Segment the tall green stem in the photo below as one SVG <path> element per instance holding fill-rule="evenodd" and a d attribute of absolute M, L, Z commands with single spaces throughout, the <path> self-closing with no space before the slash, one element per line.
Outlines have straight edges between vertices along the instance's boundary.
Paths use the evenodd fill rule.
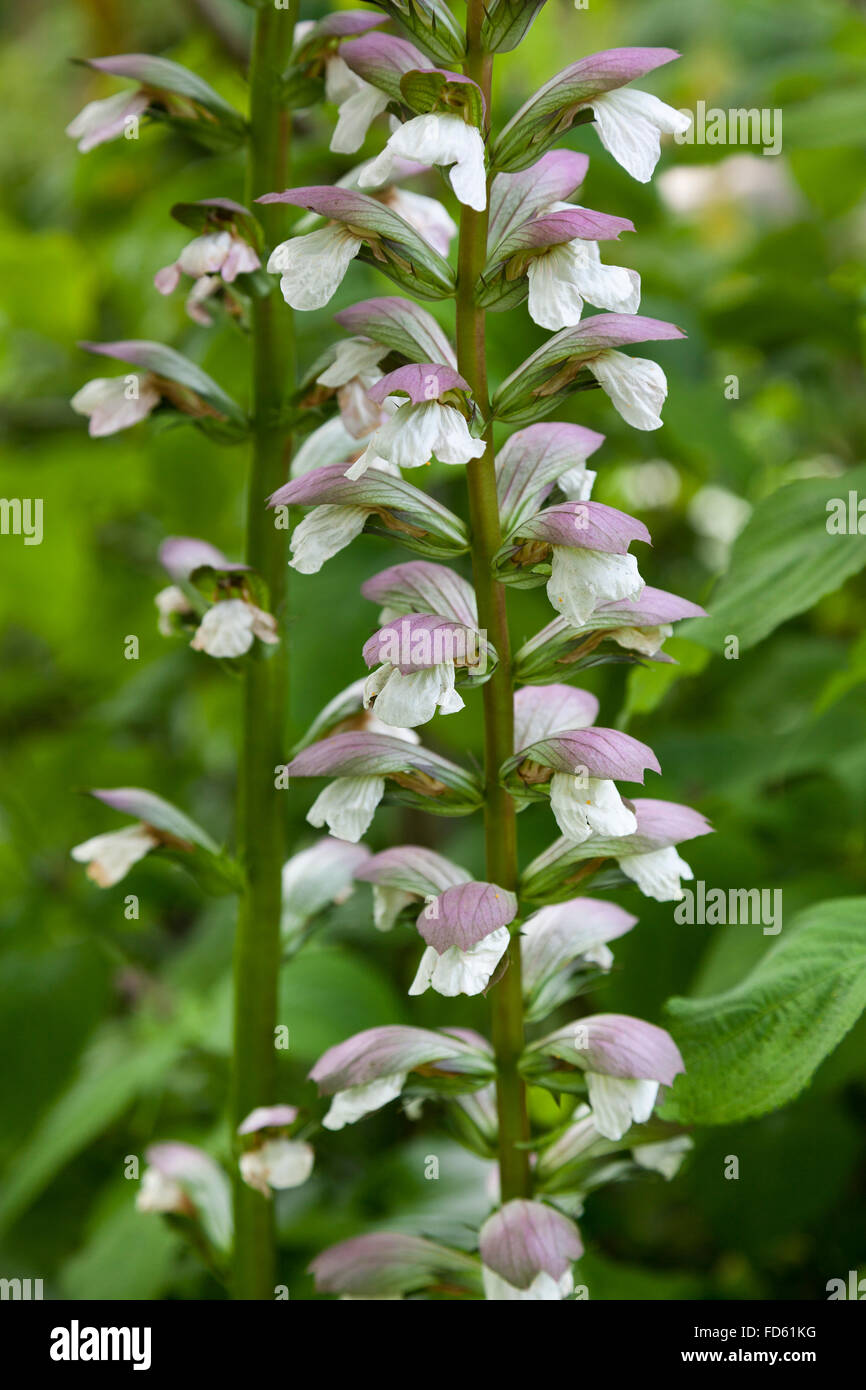
<path fill-rule="evenodd" d="M 474 582 L 481 628 L 486 631 L 499 656 L 498 668 L 483 688 L 485 735 L 485 836 L 488 880 L 514 891 L 517 881 L 516 807 L 512 799 L 499 782 L 499 767 L 513 752 L 513 677 L 504 587 L 493 576 L 491 561 L 501 542 L 491 425 L 487 427 L 485 455 L 467 464 Z M 503 977 L 491 992 L 493 1041 L 497 1060 L 497 1095 L 499 1119 L 499 1160 L 502 1202 L 530 1194 L 528 1151 L 517 1146 L 528 1138 L 525 1086 L 516 1066 L 524 1045 L 523 1003 L 519 936 L 512 937 Z M 486 260 L 488 214 L 463 207 L 458 258 L 457 325 L 458 364 L 485 419 L 489 416 L 486 358 L 485 312 L 475 305 L 475 289 Z M 480 33 L 484 15 L 483 0 L 469 0 L 467 11 L 467 50 L 465 71 L 482 89 L 489 112 L 492 80 L 492 58 L 483 52 Z"/>
<path fill-rule="evenodd" d="M 243 684 L 242 744 L 238 783 L 238 841 L 248 883 L 241 900 L 234 957 L 234 1032 L 230 1108 L 233 1129 L 254 1107 L 275 1102 L 275 1035 L 280 944 L 281 872 L 284 855 L 283 806 L 275 782 L 275 769 L 281 763 L 287 668 L 284 634 L 280 646 L 249 661 Z M 294 377 L 294 338 L 292 314 L 276 295 L 255 299 L 252 311 L 252 457 L 248 480 L 246 561 L 268 584 L 272 610 L 280 621 L 285 616 L 287 565 L 285 531 L 276 529 L 264 499 L 285 481 L 290 447 L 283 418 L 284 403 Z M 287 187 L 292 123 L 280 101 L 280 78 L 289 62 L 298 4 L 281 10 L 272 5 L 257 9 L 250 69 L 250 128 L 246 196 L 249 207 L 259 195 Z M 272 1203 L 237 1178 L 235 1186 L 235 1240 L 233 1292 L 236 1299 L 273 1299 L 275 1262 Z M 268 249 L 286 238 L 284 205 L 276 204 L 258 208 Z"/>

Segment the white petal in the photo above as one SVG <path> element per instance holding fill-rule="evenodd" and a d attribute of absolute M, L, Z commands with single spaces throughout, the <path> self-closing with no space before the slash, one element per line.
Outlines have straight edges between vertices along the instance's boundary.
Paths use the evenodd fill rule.
<path fill-rule="evenodd" d="M 592 832 L 607 837 L 615 837 L 633 834 L 637 828 L 636 817 L 623 803 L 614 782 L 610 780 L 578 776 L 567 773 L 554 773 L 550 785 L 551 807 L 562 834 L 574 843 L 583 843 Z"/>
<path fill-rule="evenodd" d="M 503 1278 L 492 1270 L 483 1265 L 482 1270 L 483 1284 L 486 1301 L 520 1300 L 525 1301 L 561 1301 L 569 1296 L 573 1291 L 573 1274 L 568 1270 L 558 1281 L 545 1271 L 540 1271 L 532 1281 L 528 1288 L 520 1289 L 510 1284 Z"/>
<path fill-rule="evenodd" d="M 687 1152 L 694 1147 L 692 1139 L 687 1135 L 679 1135 L 669 1140 L 638 1146 L 632 1150 L 632 1157 L 639 1166 L 645 1169 L 658 1172 L 667 1180 L 671 1180 L 677 1173 Z"/>
<path fill-rule="evenodd" d="M 136 1196 L 135 1205 L 137 1210 L 146 1213 L 162 1214 L 171 1213 L 188 1213 L 190 1205 L 189 1200 L 180 1184 L 166 1177 L 154 1168 L 147 1168 L 144 1172 Z"/>
<path fill-rule="evenodd" d="M 388 348 L 382 344 L 374 343 L 362 337 L 353 337 L 337 342 L 334 362 L 316 379 L 319 384 L 336 388 L 347 384 L 354 378 L 370 372 L 376 368 L 383 357 L 387 355 Z"/>
<path fill-rule="evenodd" d="M 408 1073 L 398 1073 L 379 1078 L 371 1082 L 339 1092 L 333 1096 L 329 1110 L 322 1123 L 328 1130 L 338 1130 L 379 1109 L 401 1094 Z"/>
<path fill-rule="evenodd" d="M 438 413 L 442 408 L 436 401 L 403 404 L 387 423 L 377 430 L 370 443 L 369 450 L 387 460 L 398 468 L 413 468 L 423 466 L 430 462 L 439 433 L 440 423 Z"/>
<path fill-rule="evenodd" d="M 581 465 L 566 470 L 558 477 L 556 485 L 561 493 L 569 500 L 582 501 L 589 500 L 597 476 L 596 472 Z"/>
<path fill-rule="evenodd" d="M 641 854 L 629 855 L 625 854 L 618 858 L 619 867 L 626 876 L 635 882 L 644 895 L 660 902 L 677 901 L 684 897 L 680 879 L 693 879 L 692 869 L 680 856 L 674 846 Z"/>
<path fill-rule="evenodd" d="M 165 636 L 174 636 L 176 631 L 171 621 L 171 616 L 175 614 L 187 614 L 193 611 L 187 595 L 177 585 L 171 585 L 161 590 L 155 595 L 154 600 L 159 615 L 158 622 L 158 631 Z"/>
<path fill-rule="evenodd" d="M 232 238 L 228 230 L 203 235 L 188 243 L 181 253 L 178 262 L 182 272 L 194 279 L 219 272 L 231 248 Z"/>
<path fill-rule="evenodd" d="M 648 1120 L 653 1110 L 659 1087 L 658 1081 L 616 1077 L 587 1071 L 586 1076 L 589 1099 L 595 1124 L 600 1134 L 611 1140 L 619 1140 L 625 1135 L 632 1122 L 643 1123 Z"/>
<path fill-rule="evenodd" d="M 311 233 L 293 238 L 277 246 L 271 254 L 267 266 L 268 272 L 281 274 L 280 288 L 286 302 L 293 308 L 299 310 L 311 310 L 323 307 L 330 301 L 343 279 L 350 263 L 364 243 L 340 225 L 330 225 Z"/>
<path fill-rule="evenodd" d="M 374 119 L 386 109 L 389 99 L 387 94 L 358 78 L 359 88 L 340 103 L 337 123 L 330 144 L 330 149 L 335 153 L 350 154 L 359 150 Z"/>
<path fill-rule="evenodd" d="M 239 1165 L 242 1177 L 247 1184 L 269 1196 L 270 1189 L 282 1190 L 302 1185 L 310 1177 L 314 1164 L 314 1151 L 308 1143 L 283 1139 L 273 1139 L 266 1141 L 260 1146 L 241 1155 Z"/>
<path fill-rule="evenodd" d="M 452 662 L 445 663 L 405 675 L 392 666 L 381 679 L 381 673 L 385 668 L 373 673 L 365 689 L 365 704 L 367 690 L 371 701 L 375 701 L 375 714 L 383 723 L 404 728 L 414 728 L 432 719 L 437 707 L 441 707 L 443 713 L 451 713 L 463 708 L 463 701 L 454 688 L 454 667 Z"/>
<path fill-rule="evenodd" d="M 97 100 L 86 105 L 66 128 L 66 134 L 78 140 L 79 152 L 86 152 L 100 144 L 124 134 L 127 120 L 143 113 L 149 104 L 149 97 L 143 92 L 125 90 L 105 99 Z"/>
<path fill-rule="evenodd" d="M 385 790 L 384 778 L 376 776 L 357 776 L 353 777 L 338 777 L 318 795 L 306 818 L 311 825 L 320 828 L 326 825 L 335 837 L 357 843 L 367 830 Z"/>
<path fill-rule="evenodd" d="M 387 199 L 388 205 L 407 222 L 436 250 L 445 258 L 449 253 L 451 243 L 459 229 L 447 211 L 438 200 L 393 186 Z"/>
<path fill-rule="evenodd" d="M 531 318 L 540 326 L 553 331 L 578 324 L 582 313 L 584 300 L 573 272 L 573 262 L 567 245 L 561 245 L 531 259 L 527 271 L 529 286 L 528 308 Z"/>
<path fill-rule="evenodd" d="M 89 434 L 93 437 L 103 437 L 131 427 L 146 417 L 160 402 L 160 394 L 148 376 L 131 373 L 123 377 L 95 379 L 85 384 L 72 398 L 71 405 L 77 413 L 90 417 Z"/>
<path fill-rule="evenodd" d="M 428 113 L 411 119 L 399 127 L 390 137 L 386 149 L 363 174 L 361 187 L 376 187 L 388 182 L 395 156 L 430 165 L 451 166 L 450 179 L 454 193 L 461 202 L 479 211 L 486 208 L 486 181 L 483 140 L 477 128 L 468 124 L 459 116 Z"/>
<path fill-rule="evenodd" d="M 630 88 L 620 88 L 601 94 L 591 102 L 600 141 L 618 163 L 638 181 L 649 182 L 660 156 L 660 133 L 686 133 L 691 123 L 691 118 L 648 93 Z"/>
<path fill-rule="evenodd" d="M 354 440 L 358 441 L 366 439 L 387 420 L 388 416 L 384 413 L 381 405 L 370 398 L 369 392 L 370 380 L 361 377 L 357 377 L 340 387 L 337 393 L 340 415 L 346 429 Z"/>
<path fill-rule="evenodd" d="M 435 456 L 444 464 L 464 464 L 471 459 L 483 457 L 486 447 L 485 440 L 473 438 L 469 431 L 467 421 L 460 411 L 453 406 L 434 403 L 437 422 L 437 436 L 434 446 Z"/>
<path fill-rule="evenodd" d="M 647 656 L 654 656 L 660 651 L 665 640 L 672 635 L 673 629 L 671 623 L 650 627 L 624 627 L 608 632 L 609 638 L 627 650 L 633 650 Z"/>
<path fill-rule="evenodd" d="M 160 843 L 158 837 L 144 824 L 138 823 L 119 830 L 94 837 L 71 849 L 71 857 L 78 862 L 88 864 L 88 877 L 100 887 L 111 887 L 123 878 L 131 867 Z"/>
<path fill-rule="evenodd" d="M 571 261 L 573 278 L 585 298 L 593 305 L 616 313 L 635 314 L 640 306 L 640 276 L 636 271 L 602 262 L 598 243 L 577 239 L 568 244 L 567 250 Z"/>
<path fill-rule="evenodd" d="M 241 599 L 233 599 L 215 603 L 205 614 L 190 644 L 195 649 L 217 658 L 231 658 L 238 657 L 249 651 L 253 644 L 256 608 Z"/>
<path fill-rule="evenodd" d="M 667 380 L 661 368 L 654 360 L 631 356 L 613 349 L 608 349 L 588 360 L 586 365 L 608 395 L 615 408 L 625 421 L 637 429 L 652 430 L 662 427 L 660 412 L 667 395 Z"/>
<path fill-rule="evenodd" d="M 554 607 L 569 623 L 578 628 L 587 622 L 599 604 L 619 599 L 636 598 L 645 586 L 639 574 L 635 557 L 629 554 L 621 555 L 570 547 L 554 546 L 552 552 L 551 575 L 547 583 L 547 594 Z"/>
<path fill-rule="evenodd" d="M 316 574 L 325 562 L 344 548 L 363 531 L 369 512 L 368 508 L 325 504 L 313 508 L 296 527 L 292 535 L 290 546 L 292 555 L 290 566 L 302 574 Z"/>
<path fill-rule="evenodd" d="M 496 968 L 509 946 L 510 934 L 507 927 L 500 927 L 464 951 L 453 945 L 441 954 L 429 946 L 423 954 L 415 978 L 408 992 L 411 996 L 423 993 L 431 986 L 440 996 L 453 997 L 461 994 L 472 996 L 482 993 L 487 987 Z"/>

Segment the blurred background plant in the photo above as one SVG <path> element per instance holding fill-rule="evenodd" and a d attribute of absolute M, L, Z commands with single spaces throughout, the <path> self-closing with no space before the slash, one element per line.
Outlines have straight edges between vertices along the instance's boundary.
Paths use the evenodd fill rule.
<path fill-rule="evenodd" d="M 234 560 L 241 556 L 244 450 L 217 448 L 191 429 L 145 426 L 94 445 L 67 400 L 94 371 L 76 341 L 133 336 L 172 342 L 240 398 L 246 386 L 236 323 L 205 330 L 151 286 L 188 238 L 167 214 L 174 201 L 243 194 L 240 156 L 212 156 L 155 127 L 80 157 L 62 129 L 84 104 L 119 87 L 68 58 L 136 51 L 158 53 L 192 67 L 241 110 L 249 12 L 235 1 L 36 3 L 6 9 L 0 159 L 7 194 L 0 220 L 0 412 L 4 496 L 44 498 L 44 543 L 1 536 L 0 718 L 4 739 L 0 840 L 0 1035 L 6 1064 L 0 1073 L 0 1272 L 46 1279 L 46 1296 L 136 1298 L 221 1296 L 175 1232 L 136 1213 L 123 1164 L 153 1140 L 174 1136 L 221 1151 L 229 1040 L 232 899 L 206 900 L 179 868 L 146 859 L 122 885 L 100 894 L 68 857 L 69 846 L 108 828 L 104 810 L 76 795 L 78 786 L 144 785 L 181 804 L 219 837 L 231 826 L 239 686 L 183 644 L 159 637 L 151 596 L 163 585 L 156 549 L 166 534 L 205 536 Z M 591 154 L 586 203 L 634 219 L 640 235 L 617 246 L 617 260 L 643 274 L 643 313 L 681 324 L 689 342 L 653 348 L 670 381 L 663 430 L 637 435 L 591 393 L 578 395 L 570 417 L 607 433 L 594 496 L 643 517 L 655 542 L 641 569 L 648 582 L 711 605 L 718 617 L 667 642 L 679 666 L 603 667 L 583 680 L 602 699 L 601 718 L 653 743 L 664 771 L 647 792 L 700 807 L 718 832 L 687 847 L 695 877 L 713 886 L 782 888 L 786 921 L 808 903 L 866 892 L 866 649 L 862 640 L 866 538 L 840 538 L 820 569 L 805 569 L 826 498 L 866 489 L 862 461 L 866 411 L 862 380 L 866 166 L 866 26 L 858 6 L 839 0 L 594 0 L 588 9 L 549 0 L 514 62 L 497 65 L 500 120 L 548 75 L 586 53 L 620 45 L 672 45 L 684 54 L 651 88 L 678 108 L 782 108 L 782 154 L 712 145 L 670 146 L 651 186 L 636 185 L 580 127 L 563 142 Z M 866 1247 L 866 1024 L 861 1020 L 795 1104 L 758 1122 L 696 1131 L 696 1152 L 676 1181 L 613 1186 L 588 1204 L 581 1278 L 599 1298 L 823 1298 L 827 1280 L 857 1268 Z M 332 1139 L 309 1184 L 277 1196 L 282 1278 L 294 1298 L 312 1296 L 306 1263 L 323 1246 L 381 1223 L 443 1238 L 484 1216 L 486 1166 L 393 1109 Z M 415 935 L 383 940 L 372 926 L 369 890 L 361 884 L 282 974 L 280 1015 L 290 1030 L 279 1099 L 312 1096 L 303 1076 L 324 1048 L 367 1026 L 410 1021 L 405 994 L 416 964 Z M 592 1006 L 656 1019 L 669 995 L 714 995 L 741 978 L 772 942 L 757 926 L 678 926 L 671 907 L 616 893 L 640 918 Z M 299 737 L 326 699 L 362 674 L 358 654 L 377 616 L 356 594 L 365 577 L 404 557 L 385 540 L 345 550 L 318 577 L 292 577 L 292 733 Z M 479 824 L 427 821 L 395 806 L 379 814 L 367 843 L 430 842 L 483 877 Z M 357 264 L 329 309 L 298 319 L 301 359 L 309 364 L 336 334 L 331 312 L 384 288 L 375 272 Z M 298 184 L 334 181 L 354 161 L 326 152 L 334 111 L 315 111 L 293 176 Z M 459 761 L 480 739 L 478 702 L 435 727 L 434 747 Z M 503 378 L 545 335 L 515 344 L 512 318 L 491 319 L 493 380 Z M 429 1026 L 467 1022 L 472 1001 L 415 1000 L 410 1022 Z M 511 601 L 517 642 L 548 621 L 543 598 L 518 590 Z M 315 838 L 302 818 L 317 789 L 300 784 L 285 799 L 290 833 L 298 849 Z M 530 810 L 520 822 L 524 863 L 550 840 L 549 822 Z M 439 469 L 436 492 L 447 505 L 462 482 Z M 553 1101 L 533 1093 L 536 1122 L 554 1122 Z M 431 1141 L 441 1166 L 437 1183 L 423 1178 Z M 767 555 L 777 563 L 772 603 L 766 602 Z M 310 1 L 301 16 L 316 19 L 335 6 Z M 730 1154 L 741 1159 L 737 1181 L 723 1175 Z M 123 657 L 128 635 L 140 640 L 138 660 Z M 726 636 L 739 637 L 739 658 L 725 659 Z"/>

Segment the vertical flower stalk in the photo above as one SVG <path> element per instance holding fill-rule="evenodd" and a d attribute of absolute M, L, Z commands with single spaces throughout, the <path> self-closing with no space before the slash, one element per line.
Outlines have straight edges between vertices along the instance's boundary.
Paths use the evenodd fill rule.
<path fill-rule="evenodd" d="M 246 666 L 243 679 L 242 743 L 238 779 L 238 844 L 247 882 L 241 897 L 234 960 L 234 1027 L 230 1111 L 233 1133 L 254 1108 L 272 1102 L 275 1079 L 274 1037 L 280 952 L 281 873 L 284 856 L 283 808 L 274 773 L 280 759 L 286 699 L 286 646 L 284 641 Z M 252 457 L 248 477 L 246 563 L 266 580 L 271 611 L 279 620 L 285 616 L 287 564 L 285 537 L 261 503 L 286 480 L 289 447 L 284 418 L 285 402 L 294 374 L 295 353 L 292 315 L 270 295 L 255 299 L 252 310 Z M 250 110 L 246 200 L 249 206 L 264 192 L 287 185 L 291 146 L 291 116 L 280 101 L 281 76 L 289 62 L 298 7 L 295 0 L 283 9 L 268 5 L 257 9 L 250 67 Z M 273 1204 L 235 1175 L 234 1297 L 241 1299 L 273 1298 L 274 1281 Z M 275 204 L 262 208 L 261 219 L 267 244 L 273 246 L 285 239 L 285 207 Z"/>
<path fill-rule="evenodd" d="M 499 657 L 499 665 L 483 689 L 485 737 L 485 837 L 487 878 L 512 892 L 517 886 L 516 804 L 499 780 L 499 769 L 514 751 L 513 683 L 505 588 L 495 580 L 492 561 L 501 544 L 492 426 L 487 424 L 484 456 L 466 463 L 472 538 L 472 562 L 480 628 L 486 629 Z M 497 1062 L 497 1096 L 499 1116 L 499 1163 L 502 1201 L 529 1195 L 529 1152 L 517 1146 L 528 1138 L 525 1086 L 516 1066 L 524 1047 L 520 938 L 516 933 L 510 941 L 504 973 L 492 992 L 492 1033 Z M 476 305 L 476 289 L 486 262 L 490 198 L 482 212 L 465 206 L 461 210 L 456 309 L 457 365 L 472 389 L 475 402 L 487 421 L 490 416 L 487 381 L 485 308 Z M 481 31 L 485 13 L 483 0 L 468 0 L 465 74 L 480 86 L 489 120 L 493 58 L 482 50 Z"/>

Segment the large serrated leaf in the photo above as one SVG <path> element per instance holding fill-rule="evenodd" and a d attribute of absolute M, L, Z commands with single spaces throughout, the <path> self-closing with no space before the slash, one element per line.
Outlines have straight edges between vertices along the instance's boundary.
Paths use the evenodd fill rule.
<path fill-rule="evenodd" d="M 812 607 L 823 595 L 833 592 L 866 565 L 866 535 L 828 533 L 828 503 L 839 498 L 847 512 L 849 492 L 866 496 L 866 465 L 838 477 L 802 480 L 785 486 L 760 502 L 733 547 L 729 567 L 708 604 L 709 617 L 692 620 L 683 626 L 679 634 L 711 649 L 720 650 L 726 637 L 736 635 L 741 650 L 753 646 L 786 620 Z"/>
<path fill-rule="evenodd" d="M 839 1043 L 866 1007 L 866 896 L 819 903 L 799 914 L 740 985 L 720 995 L 699 999 L 672 998 L 666 1006 L 669 1028 L 683 1055 L 687 1072 L 678 1077 L 660 1113 L 683 1123 L 727 1124 L 759 1116 L 790 1102 L 807 1084 L 822 1061 Z"/>

